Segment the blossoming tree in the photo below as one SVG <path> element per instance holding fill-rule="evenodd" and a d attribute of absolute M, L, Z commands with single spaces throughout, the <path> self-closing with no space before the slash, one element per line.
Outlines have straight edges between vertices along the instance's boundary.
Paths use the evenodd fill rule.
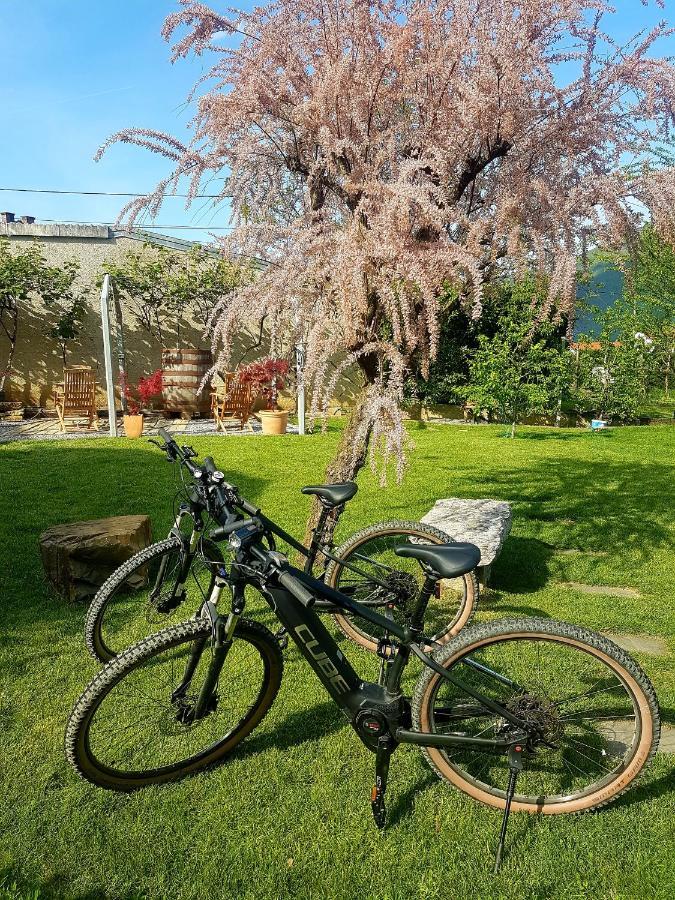
<path fill-rule="evenodd" d="M 656 164 L 655 146 L 669 137 L 675 96 L 675 67 L 654 53 L 654 45 L 669 32 L 665 23 L 619 46 L 608 34 L 614 9 L 605 0 L 281 0 L 247 11 L 223 15 L 193 0 L 180 0 L 182 9 L 168 16 L 162 34 L 174 43 L 173 58 L 212 52 L 215 64 L 195 90 L 194 139 L 187 145 L 166 134 L 134 128 L 112 136 L 166 155 L 173 169 L 150 196 L 134 200 L 122 213 L 132 219 L 144 208 L 154 214 L 184 175 L 194 198 L 205 176 L 225 175 L 235 228 L 223 244 L 224 252 L 266 257 L 269 264 L 253 283 L 241 286 L 223 299 L 213 319 L 214 344 L 227 355 L 235 330 L 265 315 L 274 354 L 299 341 L 306 345 L 305 377 L 315 415 L 324 410 L 342 371 L 356 365 L 362 374 L 363 391 L 327 476 L 350 479 L 366 460 L 368 443 L 402 463 L 405 437 L 399 406 L 406 372 L 412 358 L 426 371 L 438 347 L 439 293 L 448 281 L 456 283 L 462 301 L 480 316 L 482 285 L 498 271 L 521 273 L 527 268 L 548 277 L 549 291 L 538 315 L 559 317 L 573 305 L 578 254 L 588 235 L 612 245 L 624 243 L 649 209 L 656 229 L 667 236 L 673 223 L 675 170 Z"/>

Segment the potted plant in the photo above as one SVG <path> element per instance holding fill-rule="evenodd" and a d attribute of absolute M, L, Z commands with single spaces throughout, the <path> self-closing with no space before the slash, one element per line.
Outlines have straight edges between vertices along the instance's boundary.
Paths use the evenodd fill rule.
<path fill-rule="evenodd" d="M 278 404 L 278 394 L 285 386 L 285 381 L 289 368 L 288 361 L 281 359 L 266 358 L 260 361 L 251 363 L 241 369 L 238 375 L 238 380 L 242 383 L 249 383 L 257 389 L 259 394 L 265 402 L 265 408 L 257 412 L 261 421 L 263 434 L 279 435 L 286 433 L 288 418 L 288 411 L 279 409 Z"/>
<path fill-rule="evenodd" d="M 152 398 L 161 394 L 163 385 L 162 380 L 162 370 L 158 369 L 147 377 L 141 377 L 135 387 L 129 382 L 126 374 L 122 376 L 121 382 L 123 395 L 127 402 L 128 412 L 123 418 L 125 436 L 135 438 L 142 436 L 144 422 L 143 409 L 147 407 Z"/>

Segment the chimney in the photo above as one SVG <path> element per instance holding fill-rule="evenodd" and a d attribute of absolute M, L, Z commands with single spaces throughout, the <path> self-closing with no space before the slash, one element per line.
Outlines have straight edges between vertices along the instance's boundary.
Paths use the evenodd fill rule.
<path fill-rule="evenodd" d="M 3 211 L 5 212 L 0 212 L 0 224 L 8 224 L 14 222 L 15 217 L 13 212 Z"/>
<path fill-rule="evenodd" d="M 27 215 L 23 215 L 19 218 L 21 223 L 30 225 L 34 223 L 35 221 L 35 216 Z"/>

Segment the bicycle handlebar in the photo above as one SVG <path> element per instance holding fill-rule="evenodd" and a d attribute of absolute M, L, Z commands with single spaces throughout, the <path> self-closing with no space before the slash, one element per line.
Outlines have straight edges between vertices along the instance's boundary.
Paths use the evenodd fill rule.
<path fill-rule="evenodd" d="M 311 607 L 314 603 L 316 598 L 299 580 L 288 571 L 282 570 L 278 575 L 278 579 L 281 585 L 288 590 L 304 607 Z"/>
<path fill-rule="evenodd" d="M 218 499 L 225 521 L 219 517 L 219 526 L 211 534 L 211 540 L 219 541 L 254 521 L 269 533 L 268 525 L 274 525 L 261 512 L 259 508 L 239 495 L 236 487 L 225 482 L 223 474 L 218 470 L 212 456 L 205 457 L 199 466 L 192 463 L 190 457 L 164 428 L 159 428 L 158 433 L 164 442 L 164 448 L 171 460 L 178 461 L 188 469 L 193 477 L 209 484 Z M 289 570 L 281 568 L 280 564 L 260 547 L 252 547 L 253 554 L 263 561 L 272 564 L 280 584 L 304 606 L 311 607 L 317 598 Z M 235 507 L 253 517 L 261 517 L 255 519 L 231 521 L 234 515 L 230 507 Z"/>
<path fill-rule="evenodd" d="M 221 472 L 217 481 L 213 476 L 219 471 L 212 457 L 207 455 L 199 466 L 191 461 L 191 455 L 195 455 L 191 449 L 179 446 L 171 434 L 163 428 L 159 428 L 158 433 L 164 442 L 164 448 L 170 460 L 179 462 L 186 467 L 193 477 L 202 481 L 209 483 L 217 497 L 221 509 L 225 512 L 227 521 L 223 524 L 230 525 L 232 514 L 226 507 L 233 506 L 252 516 L 257 516 L 260 512 L 259 508 L 240 496 L 236 487 L 224 481 L 224 477 Z"/>

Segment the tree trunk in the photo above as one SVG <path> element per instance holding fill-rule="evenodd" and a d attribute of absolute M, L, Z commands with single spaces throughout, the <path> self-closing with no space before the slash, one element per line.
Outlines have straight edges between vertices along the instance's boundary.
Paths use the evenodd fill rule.
<path fill-rule="evenodd" d="M 371 431 L 369 427 L 365 433 L 359 431 L 364 419 L 365 407 L 365 398 L 361 397 L 352 411 L 342 434 L 336 455 L 327 467 L 325 474 L 325 483 L 333 483 L 353 480 L 366 462 Z M 313 503 L 305 534 L 304 545 L 309 546 L 313 531 L 317 523 L 322 506 L 316 498 Z M 326 541 L 330 541 L 336 528 L 340 513 L 329 518 L 326 526 L 325 537 Z"/>
<path fill-rule="evenodd" d="M 10 348 L 5 369 L 0 376 L 0 391 L 4 391 L 5 384 L 7 376 L 10 372 L 16 347 L 16 331 L 14 337 L 10 339 Z"/>
<path fill-rule="evenodd" d="M 514 420 L 511 425 L 510 437 L 513 439 L 515 436 L 515 431 L 516 423 Z"/>

